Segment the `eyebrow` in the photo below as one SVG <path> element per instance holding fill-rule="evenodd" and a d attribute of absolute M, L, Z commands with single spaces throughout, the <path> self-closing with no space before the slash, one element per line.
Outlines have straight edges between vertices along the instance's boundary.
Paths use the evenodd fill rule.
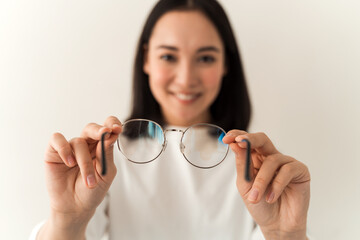
<path fill-rule="evenodd" d="M 216 52 L 220 52 L 220 49 L 214 46 L 205 46 L 207 47 L 203 47 L 199 49 L 198 50 L 197 52 L 212 51 Z"/>
<path fill-rule="evenodd" d="M 208 51 L 220 52 L 220 49 L 214 46 L 204 46 L 206 47 L 202 47 L 197 50 L 197 53 Z M 179 49 L 176 47 L 168 45 L 160 45 L 156 48 L 159 49 L 165 49 L 174 51 L 178 51 Z"/>

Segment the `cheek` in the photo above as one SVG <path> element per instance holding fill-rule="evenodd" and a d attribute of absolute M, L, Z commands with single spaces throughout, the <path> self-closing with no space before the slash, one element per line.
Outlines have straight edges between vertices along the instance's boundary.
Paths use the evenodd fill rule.
<path fill-rule="evenodd" d="M 154 96 L 158 95 L 165 90 L 171 79 L 172 73 L 168 68 L 158 65 L 151 69 L 149 76 L 149 82 L 151 90 Z"/>
<path fill-rule="evenodd" d="M 216 68 L 205 72 L 202 74 L 203 84 L 206 89 L 210 92 L 216 94 L 219 92 L 221 86 L 223 74 L 223 72 L 222 68 Z"/>
<path fill-rule="evenodd" d="M 165 65 L 160 62 L 155 62 L 152 66 L 150 72 L 149 79 L 151 79 L 156 82 L 160 83 L 164 83 L 168 81 L 171 77 L 172 73 L 172 68 L 169 67 Z"/>

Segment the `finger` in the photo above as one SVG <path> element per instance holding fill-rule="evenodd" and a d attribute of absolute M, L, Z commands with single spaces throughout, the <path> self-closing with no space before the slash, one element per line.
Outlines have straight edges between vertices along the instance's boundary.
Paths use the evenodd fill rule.
<path fill-rule="evenodd" d="M 250 133 L 242 135 L 236 136 L 235 140 L 241 148 L 246 148 L 247 144 L 242 140 L 247 139 L 251 142 L 251 147 L 261 154 L 265 155 L 269 155 L 278 153 L 277 149 L 275 147 L 271 141 L 266 134 L 259 132 L 261 133 Z"/>
<path fill-rule="evenodd" d="M 271 155 L 266 158 L 261 166 L 258 173 L 255 178 L 251 189 L 246 195 L 246 197 L 249 201 L 253 203 L 257 203 L 263 196 L 268 188 L 269 185 L 274 178 L 276 174 L 276 173 L 280 167 L 281 166 L 286 163 L 286 158 L 284 155 L 280 154 L 274 154 L 276 155 Z"/>
<path fill-rule="evenodd" d="M 235 140 L 235 139 L 237 136 L 247 134 L 247 132 L 246 131 L 238 130 L 234 129 L 236 130 L 232 130 L 228 132 L 226 132 L 228 133 L 224 136 L 223 141 L 225 144 L 229 144 L 236 141 Z"/>
<path fill-rule="evenodd" d="M 103 133 L 102 134 L 104 137 L 104 148 L 107 154 L 108 155 L 112 155 L 113 146 L 118 137 L 122 130 L 122 125 L 118 118 L 117 118 L 114 116 L 109 116 L 105 121 L 104 126 L 109 128 L 110 130 L 111 128 L 111 132 L 107 132 L 111 134 L 107 134 Z"/>
<path fill-rule="evenodd" d="M 111 134 L 105 134 L 105 132 L 101 133 L 104 137 L 104 148 L 107 153 L 107 155 L 112 155 L 113 146 L 118 137 L 122 130 L 122 125 L 118 118 L 117 118 L 114 116 L 109 116 L 105 121 L 104 126 L 112 130 L 110 131 L 112 132 L 107 132 Z M 101 149 L 98 149 L 98 152 L 101 152 Z"/>
<path fill-rule="evenodd" d="M 103 133 L 107 132 L 111 133 L 112 131 L 112 129 L 108 127 L 99 125 L 99 124 L 94 123 L 90 123 L 86 125 L 81 134 L 81 137 L 86 139 L 87 141 L 92 140 L 98 141 L 100 140 Z M 109 134 L 108 138 L 110 136 Z"/>
<path fill-rule="evenodd" d="M 235 154 L 236 158 L 237 181 L 237 185 L 241 195 L 243 195 L 247 193 L 251 187 L 252 182 L 247 181 L 246 178 L 246 158 L 247 150 L 239 147 L 237 143 L 231 143 L 229 146 Z M 254 174 L 254 170 L 252 161 L 250 161 L 250 165 L 248 170 L 249 176 L 250 174 L 250 179 L 253 179 Z"/>
<path fill-rule="evenodd" d="M 85 139 L 81 138 L 75 138 L 70 141 L 70 144 L 74 152 L 75 156 L 76 159 L 80 169 L 80 171 L 86 186 L 90 188 L 92 188 L 96 186 L 97 182 L 95 175 L 94 165 L 90 154 L 88 145 Z"/>
<path fill-rule="evenodd" d="M 45 161 L 55 163 L 65 163 L 67 166 L 72 167 L 77 164 L 70 144 L 69 143 L 61 133 L 54 133 L 51 138 L 49 143 L 48 150 L 46 150 L 50 153 L 56 153 L 61 157 L 59 158 L 46 158 Z"/>
<path fill-rule="evenodd" d="M 117 118 L 114 116 L 109 116 L 105 121 L 104 126 L 112 129 L 113 133 L 118 134 L 121 132 L 122 127 L 121 127 L 122 125 L 118 118 Z"/>
<path fill-rule="evenodd" d="M 272 182 L 271 186 L 266 197 L 266 201 L 269 203 L 273 203 L 277 201 L 278 199 L 282 194 L 285 188 L 292 182 L 298 183 L 302 183 L 310 181 L 310 177 L 309 176 L 307 167 L 301 163 L 297 161 L 292 161 L 288 163 L 283 165 L 279 170 L 276 176 Z"/>
<path fill-rule="evenodd" d="M 111 131 L 107 131 L 101 132 L 100 138 L 101 144 L 98 145 L 96 152 L 96 154 L 101 161 L 96 163 L 97 170 L 101 167 L 101 175 L 104 176 L 110 171 L 112 174 L 109 175 L 115 175 L 116 173 L 116 168 L 113 161 L 113 146 L 118 137 L 122 130 L 122 125 L 120 121 L 116 117 L 112 116 L 111 116 L 106 119 L 104 126 L 105 127 Z"/>
<path fill-rule="evenodd" d="M 104 149 L 106 150 L 107 154 L 108 155 L 112 155 L 113 146 L 118 138 L 122 131 L 122 126 L 121 122 L 115 117 L 111 116 L 109 117 L 108 117 L 104 124 L 106 126 L 112 130 L 111 132 L 106 132 L 102 133 L 103 138 L 104 142 Z"/>

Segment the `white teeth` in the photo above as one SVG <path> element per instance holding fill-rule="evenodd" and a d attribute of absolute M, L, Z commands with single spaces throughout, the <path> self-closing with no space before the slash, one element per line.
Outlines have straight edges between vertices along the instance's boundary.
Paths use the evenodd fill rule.
<path fill-rule="evenodd" d="M 180 100 L 184 100 L 187 101 L 195 99 L 197 95 L 195 94 L 185 94 L 179 93 L 175 95 L 177 96 L 176 97 L 180 99 Z"/>

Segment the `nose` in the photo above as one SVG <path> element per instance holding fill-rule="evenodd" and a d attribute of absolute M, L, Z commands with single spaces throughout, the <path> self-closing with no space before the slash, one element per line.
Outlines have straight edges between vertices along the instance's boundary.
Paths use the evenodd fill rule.
<path fill-rule="evenodd" d="M 191 65 L 191 61 L 182 61 L 179 65 L 175 80 L 176 84 L 185 89 L 194 88 L 198 83 L 199 82 L 195 67 L 192 63 Z"/>

